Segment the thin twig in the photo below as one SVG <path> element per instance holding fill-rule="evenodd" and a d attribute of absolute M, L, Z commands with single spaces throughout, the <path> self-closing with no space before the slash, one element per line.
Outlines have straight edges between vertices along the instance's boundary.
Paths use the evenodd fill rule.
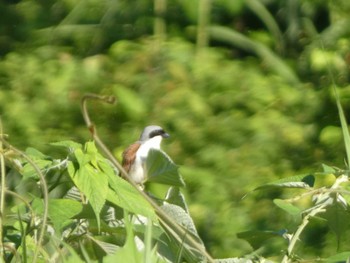
<path fill-rule="evenodd" d="M 181 245 L 185 236 L 186 238 L 186 242 L 191 246 L 197 250 L 201 252 L 208 262 L 215 262 L 205 249 L 202 244 L 198 243 L 184 228 L 177 223 L 162 210 L 147 194 L 140 190 L 133 180 L 131 180 L 127 173 L 109 150 L 98 136 L 96 128 L 91 121 L 88 112 L 86 103 L 88 99 L 96 99 L 105 102 L 110 103 L 114 103 L 115 100 L 114 97 L 106 96 L 101 96 L 93 94 L 86 94 L 82 99 L 82 113 L 87 126 L 92 135 L 92 136 L 96 143 L 111 162 L 120 172 L 122 177 L 128 181 L 150 204 L 155 210 L 163 226 L 168 229 L 168 231 L 172 232 L 174 236 Z"/>

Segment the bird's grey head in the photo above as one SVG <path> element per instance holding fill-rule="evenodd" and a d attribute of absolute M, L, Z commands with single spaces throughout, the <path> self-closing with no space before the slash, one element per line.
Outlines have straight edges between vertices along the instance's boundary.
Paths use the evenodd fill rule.
<path fill-rule="evenodd" d="M 145 127 L 140 137 L 140 141 L 142 142 L 152 138 L 159 135 L 163 137 L 163 138 L 167 138 L 171 136 L 163 130 L 165 129 L 162 128 L 162 127 L 154 125 L 149 126 Z"/>

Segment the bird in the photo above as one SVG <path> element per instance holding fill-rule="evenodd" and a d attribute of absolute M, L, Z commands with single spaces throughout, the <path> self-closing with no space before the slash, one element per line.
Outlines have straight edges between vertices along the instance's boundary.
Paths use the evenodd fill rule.
<path fill-rule="evenodd" d="M 162 127 L 155 125 L 152 125 L 145 127 L 140 136 L 139 140 L 127 147 L 125 151 L 122 154 L 122 166 L 128 175 L 135 184 L 139 185 L 143 185 L 147 178 L 146 165 L 146 160 L 150 149 L 155 149 L 160 150 L 161 143 L 163 138 L 169 138 L 170 136 Z"/>

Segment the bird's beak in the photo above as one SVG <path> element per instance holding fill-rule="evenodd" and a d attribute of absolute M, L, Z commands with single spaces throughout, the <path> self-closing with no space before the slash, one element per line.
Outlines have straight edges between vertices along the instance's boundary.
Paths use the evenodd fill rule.
<path fill-rule="evenodd" d="M 163 136 L 161 137 L 165 138 L 169 138 L 171 136 L 167 133 L 165 133 L 161 135 Z"/>

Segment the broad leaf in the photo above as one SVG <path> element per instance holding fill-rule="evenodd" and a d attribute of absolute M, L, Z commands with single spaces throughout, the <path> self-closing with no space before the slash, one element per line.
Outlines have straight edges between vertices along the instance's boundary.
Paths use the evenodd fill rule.
<path fill-rule="evenodd" d="M 157 220 L 157 217 L 152 206 L 145 200 L 135 188 L 123 179 L 119 178 L 118 187 L 114 187 L 114 189 L 108 189 L 107 200 L 110 202 L 132 213 L 142 215 L 149 218 L 153 220 Z"/>
<path fill-rule="evenodd" d="M 44 154 L 38 150 L 34 148 L 30 147 L 28 147 L 25 152 L 26 152 L 26 153 L 32 160 L 37 159 L 50 159 L 52 158 Z"/>
<path fill-rule="evenodd" d="M 179 187 L 170 187 L 166 195 L 166 199 L 165 197 L 166 202 L 179 206 L 185 210 L 188 214 L 188 207 L 186 203 L 184 195 L 181 192 Z"/>
<path fill-rule="evenodd" d="M 325 164 L 322 164 L 323 171 L 326 173 L 328 173 L 332 174 L 336 172 L 336 170 L 332 167 Z"/>
<path fill-rule="evenodd" d="M 71 161 L 68 165 L 68 171 L 74 183 L 81 192 L 86 196 L 94 211 L 97 220 L 99 225 L 100 219 L 99 214 L 106 200 L 108 192 L 108 179 L 106 175 L 100 170 L 97 164 L 96 158 L 97 150 L 94 150 L 95 146 L 91 143 L 87 143 L 85 146 L 86 152 L 79 148 L 74 151 L 74 154 L 80 167 L 76 170 Z"/>
<path fill-rule="evenodd" d="M 344 207 L 344 204 L 339 202 L 334 199 L 333 203 L 327 207 L 326 211 L 321 216 L 326 219 L 328 224 L 330 228 L 335 234 L 337 238 L 338 246 L 341 241 L 342 238 L 349 229 L 350 223 L 350 214 L 348 210 Z"/>
<path fill-rule="evenodd" d="M 195 225 L 192 219 L 188 213 L 181 207 L 176 205 L 165 203 L 160 207 L 166 212 L 166 213 L 180 225 L 182 226 L 193 234 L 197 236 L 198 240 L 202 243 L 202 242 L 198 235 Z"/>
<path fill-rule="evenodd" d="M 77 149 L 81 149 L 83 148 L 81 144 L 74 142 L 75 141 L 65 140 L 67 141 L 54 142 L 49 144 L 55 146 L 68 148 L 70 152 L 74 152 Z"/>
<path fill-rule="evenodd" d="M 261 190 L 273 188 L 279 187 L 277 188 L 301 188 L 308 189 L 311 187 L 313 187 L 315 179 L 314 175 L 309 174 L 307 175 L 299 175 L 281 179 L 258 187 L 253 190 Z"/>
<path fill-rule="evenodd" d="M 50 199 L 49 202 L 49 216 L 52 222 L 57 230 L 61 230 L 63 227 L 72 222 L 72 218 L 76 215 L 81 212 L 82 208 L 82 204 L 80 202 L 72 200 L 66 199 Z"/>
<path fill-rule="evenodd" d="M 165 242 L 171 247 L 173 251 L 178 251 L 175 253 L 181 255 L 189 262 L 202 262 L 205 258 L 203 254 L 194 247 L 190 246 L 187 241 L 188 237 L 190 237 L 195 240 L 205 249 L 203 243 L 198 234 L 192 219 L 188 213 L 181 207 L 176 205 L 165 203 L 161 208 L 177 223 L 181 226 L 187 231 L 185 235 L 180 236 L 172 231 L 169 231 L 165 226 L 164 229 L 168 234 L 167 237 L 163 237 Z"/>
<path fill-rule="evenodd" d="M 281 199 L 274 199 L 273 201 L 278 207 L 282 209 L 288 213 L 293 216 L 301 215 L 301 214 L 303 210 L 291 204 L 291 203 Z"/>
<path fill-rule="evenodd" d="M 174 164 L 170 157 L 163 152 L 155 149 L 150 149 L 146 162 L 147 171 L 148 179 L 147 181 L 174 186 L 184 186 L 185 184 L 181 176 L 178 171 L 178 166 Z"/>
<path fill-rule="evenodd" d="M 272 238 L 279 237 L 283 237 L 283 235 L 288 231 L 284 230 L 282 230 L 277 232 L 273 231 L 248 231 L 237 233 L 238 238 L 246 240 L 253 248 L 255 250 L 266 244 L 266 241 Z"/>
<path fill-rule="evenodd" d="M 82 211 L 82 206 L 80 202 L 68 199 L 49 199 L 48 210 L 48 215 L 50 219 L 56 230 L 61 231 L 63 227 L 67 225 L 72 222 L 74 216 L 78 214 Z M 39 214 L 43 214 L 44 205 L 42 199 L 35 199 L 32 203 L 32 207 L 35 212 Z"/>
<path fill-rule="evenodd" d="M 347 252 L 342 252 L 332 256 L 325 259 L 325 262 L 331 263 L 334 262 L 348 262 L 348 261 L 350 257 L 350 251 L 345 251 Z"/>
<path fill-rule="evenodd" d="M 29 163 L 26 163 L 23 168 L 21 172 L 22 176 L 23 174 L 23 179 L 29 179 L 31 178 L 38 179 L 39 177 L 36 171 L 33 166 Z M 47 169 L 52 165 L 52 161 L 51 160 L 39 159 L 35 159 L 37 160 L 33 160 L 33 161 L 38 168 L 42 171 L 46 170 Z"/>

